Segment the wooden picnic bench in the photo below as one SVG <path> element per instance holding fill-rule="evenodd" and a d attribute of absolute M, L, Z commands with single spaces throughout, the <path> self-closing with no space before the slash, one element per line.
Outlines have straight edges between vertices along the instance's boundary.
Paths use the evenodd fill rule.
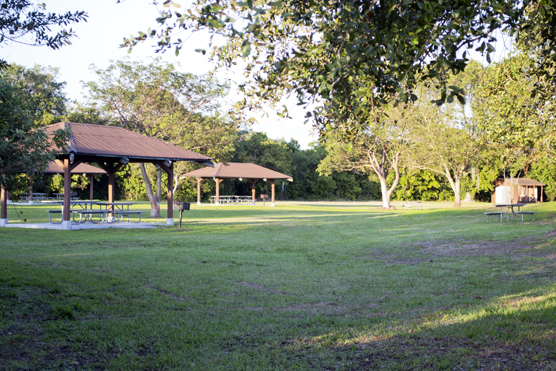
<path fill-rule="evenodd" d="M 489 215 L 497 215 L 499 217 L 499 221 L 502 222 L 502 219 L 505 215 L 507 219 L 508 217 L 507 213 L 501 212 L 484 212 L 485 216 L 486 214 L 486 219 L 488 223 Z"/>
<path fill-rule="evenodd" d="M 520 222 L 523 222 L 523 216 L 526 215 L 532 215 L 532 221 L 534 221 L 535 213 L 534 211 L 519 211 L 515 213 L 517 216 L 521 216 L 521 218 Z"/>
<path fill-rule="evenodd" d="M 423 204 L 419 201 L 406 201 L 406 203 L 402 205 L 402 209 L 405 208 L 411 210 L 413 206 L 416 210 L 421 210 L 419 209 L 424 208 L 426 211 L 426 205 Z"/>
<path fill-rule="evenodd" d="M 139 216 L 139 220 L 136 223 L 139 223 L 141 220 L 142 213 L 145 211 L 133 211 L 125 210 L 123 211 L 119 210 L 115 210 L 113 213 L 118 216 L 118 222 L 119 222 L 123 221 L 123 217 L 125 216 L 127 217 L 127 221 L 131 223 L 135 223 L 134 222 L 129 219 L 129 216 L 132 215 L 137 215 Z"/>
<path fill-rule="evenodd" d="M 78 223 L 82 223 L 83 222 L 82 217 L 84 215 L 86 216 L 85 221 L 88 219 L 91 223 L 95 224 L 102 223 L 107 220 L 106 219 L 106 214 L 108 213 L 104 210 L 78 210 L 72 209 L 71 211 L 74 222 Z M 98 215 L 99 217 L 99 222 L 94 222 L 92 218 L 93 215 Z M 79 222 L 75 222 L 75 214 L 79 214 Z"/>
<path fill-rule="evenodd" d="M 49 213 L 49 222 L 52 224 L 61 224 L 62 222 L 62 220 L 59 221 L 61 222 L 53 222 L 51 218 L 52 216 L 52 214 L 62 214 L 62 210 L 44 210 Z"/>

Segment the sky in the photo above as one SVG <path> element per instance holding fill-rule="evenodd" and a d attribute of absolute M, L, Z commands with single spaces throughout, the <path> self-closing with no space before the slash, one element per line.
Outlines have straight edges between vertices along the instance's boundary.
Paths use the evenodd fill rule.
<path fill-rule="evenodd" d="M 81 10 L 88 14 L 88 21 L 70 25 L 78 36 L 71 40 L 72 44 L 53 51 L 46 47 L 36 47 L 13 43 L 2 43 L 0 50 L 0 57 L 10 62 L 32 68 L 35 64 L 60 68 L 59 80 L 66 82 L 66 96 L 71 100 L 83 101 L 86 93 L 82 88 L 82 82 L 93 81 L 96 77 L 89 69 L 92 64 L 100 68 L 107 68 L 112 60 L 128 57 L 132 60 L 148 61 L 150 57 L 160 56 L 167 62 L 175 65 L 178 70 L 197 74 L 207 73 L 215 67 L 207 57 L 193 50 L 207 48 L 209 43 L 209 35 L 198 33 L 191 35 L 178 56 L 171 51 L 161 54 L 154 54 L 154 40 L 140 44 L 129 54 L 127 49 L 119 47 L 124 38 L 156 26 L 157 8 L 148 0 L 125 0 L 118 4 L 116 0 L 43 0 L 49 12 L 62 13 Z M 308 148 L 309 144 L 317 140 L 312 134 L 311 124 L 304 124 L 305 111 L 293 102 L 287 106 L 293 119 L 283 119 L 277 116 L 272 109 L 266 109 L 264 113 L 253 114 L 259 123 L 250 127 L 252 130 L 266 132 L 271 139 L 297 140 L 303 149 Z M 232 83 L 242 80 L 239 72 L 222 71 L 217 75 L 222 79 L 227 79 Z M 189 6 L 190 0 L 176 0 L 183 8 Z M 238 96 L 237 92 L 231 91 L 230 98 Z M 183 38 L 189 35 L 179 35 Z"/>

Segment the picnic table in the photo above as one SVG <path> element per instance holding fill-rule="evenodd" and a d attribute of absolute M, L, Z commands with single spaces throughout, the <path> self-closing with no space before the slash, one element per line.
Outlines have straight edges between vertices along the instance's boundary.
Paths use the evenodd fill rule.
<path fill-rule="evenodd" d="M 49 198 L 45 196 L 48 194 L 46 193 L 33 192 L 33 200 L 42 201 L 42 200 L 46 200 Z M 26 201 L 29 201 L 30 197 L 30 194 L 28 193 L 23 193 L 23 196 L 19 197 Z"/>
<path fill-rule="evenodd" d="M 507 204 L 495 204 L 494 206 L 499 208 L 501 210 L 498 212 L 485 212 L 486 217 L 488 223 L 488 215 L 495 215 L 499 216 L 500 223 L 503 219 L 505 217 L 509 223 L 510 210 L 511 211 L 512 221 L 514 217 L 521 217 L 521 222 L 523 222 L 523 215 L 531 215 L 533 216 L 532 220 L 534 221 L 534 217 L 535 211 L 521 211 L 521 207 L 527 206 L 525 205 L 527 204 L 517 203 L 514 204 L 511 203 Z M 517 212 L 516 212 L 514 208 L 517 208 Z"/>
<path fill-rule="evenodd" d="M 79 224 L 85 222 L 89 222 L 94 223 L 93 218 L 94 214 L 99 216 L 99 223 L 103 223 L 106 219 L 106 212 L 102 210 L 94 210 L 93 206 L 99 203 L 98 201 L 72 200 L 70 204 L 73 222 L 75 224 Z M 49 214 L 49 222 L 56 224 L 58 223 L 52 221 L 52 214 L 56 214 L 60 213 L 63 220 L 63 201 L 56 201 L 45 201 L 42 203 L 61 205 L 61 210 L 46 210 Z M 76 215 L 79 215 L 79 221 L 74 220 Z M 85 217 L 83 220 L 83 215 Z"/>
<path fill-rule="evenodd" d="M 222 204 L 222 203 L 229 204 L 247 204 L 252 203 L 252 196 L 242 196 L 233 195 L 229 196 L 219 196 L 219 203 Z M 212 203 L 216 203 L 216 196 L 211 196 L 210 202 Z"/>
<path fill-rule="evenodd" d="M 138 215 L 139 218 L 137 222 L 141 222 L 141 215 L 144 211 L 134 210 L 130 210 L 130 206 L 137 204 L 133 202 L 98 202 L 97 205 L 99 205 L 101 208 L 104 207 L 107 214 L 112 214 L 118 217 L 116 221 L 120 222 L 123 221 L 123 216 L 127 217 L 127 222 L 133 222 L 129 218 L 130 215 Z"/>
<path fill-rule="evenodd" d="M 426 205 L 422 204 L 422 202 L 420 201 L 406 201 L 406 202 L 403 206 L 402 204 L 402 208 L 406 208 L 410 210 L 413 208 L 417 209 L 415 210 L 421 210 L 419 209 L 424 208 L 426 211 Z"/>

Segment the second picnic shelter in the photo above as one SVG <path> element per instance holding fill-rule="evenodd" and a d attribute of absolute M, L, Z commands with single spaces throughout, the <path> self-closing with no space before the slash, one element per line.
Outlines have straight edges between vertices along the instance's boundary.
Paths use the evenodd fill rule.
<path fill-rule="evenodd" d="M 201 205 L 201 181 L 212 178 L 216 184 L 215 204 L 219 205 L 220 188 L 220 183 L 225 179 L 235 178 L 240 180 L 245 179 L 252 183 L 252 201 L 254 205 L 256 197 L 255 190 L 255 185 L 258 180 L 268 181 L 271 185 L 271 206 L 275 206 L 275 180 L 280 179 L 284 179 L 289 181 L 293 181 L 292 177 L 275 171 L 262 166 L 251 163 L 243 163 L 227 162 L 225 163 L 219 163 L 215 164 L 214 168 L 207 167 L 192 171 L 181 175 L 180 178 L 191 177 L 196 177 L 197 181 L 197 204 Z"/>

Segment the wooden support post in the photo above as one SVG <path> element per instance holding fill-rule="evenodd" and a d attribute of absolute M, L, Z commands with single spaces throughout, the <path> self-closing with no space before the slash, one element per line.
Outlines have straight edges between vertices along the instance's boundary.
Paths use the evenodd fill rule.
<path fill-rule="evenodd" d="M 167 188 L 167 224 L 170 225 L 174 225 L 173 210 L 173 164 L 172 162 L 168 168 L 169 169 L 164 169 L 167 173 L 168 177 Z"/>
<path fill-rule="evenodd" d="M 255 205 L 256 197 L 256 191 L 255 184 L 257 181 L 257 179 L 247 179 L 251 182 L 252 186 L 252 204 Z"/>
<path fill-rule="evenodd" d="M 216 192 L 215 197 L 216 195 L 215 204 L 215 205 L 219 205 L 219 199 L 220 191 L 219 193 L 220 183 L 224 180 L 219 178 L 214 178 L 216 185 Z"/>
<path fill-rule="evenodd" d="M 167 220 L 166 224 L 174 226 L 173 209 L 174 205 L 173 204 L 173 179 L 174 181 L 173 163 L 170 161 L 165 161 L 163 162 L 153 162 L 154 164 L 159 166 L 163 171 L 165 171 L 168 177 L 167 188 Z"/>
<path fill-rule="evenodd" d="M 113 170 L 113 166 L 109 166 L 110 170 L 111 170 L 108 174 L 108 201 L 109 203 L 113 203 L 115 199 L 115 173 Z M 108 217 L 112 219 L 109 221 L 112 221 L 114 217 L 114 207 L 115 206 L 112 205 L 108 206 L 109 215 L 108 213 Z"/>
<path fill-rule="evenodd" d="M 541 204 L 543 201 L 543 186 L 541 186 Z"/>
<path fill-rule="evenodd" d="M 197 179 L 197 205 L 201 205 L 201 183 L 204 179 L 205 178 L 199 177 Z"/>
<path fill-rule="evenodd" d="M 271 206 L 275 206 L 275 183 L 274 179 L 268 181 L 271 183 Z"/>
<path fill-rule="evenodd" d="M 5 227 L 8 223 L 7 210 L 7 206 L 8 192 L 4 187 L 0 187 L 0 227 Z"/>
<path fill-rule="evenodd" d="M 180 213 L 179 220 L 178 229 L 181 229 L 182 219 L 183 210 L 184 209 L 180 208 L 179 213 Z"/>
<path fill-rule="evenodd" d="M 32 175 L 28 175 L 29 183 L 29 197 L 28 199 L 29 203 L 33 203 L 33 177 Z"/>
<path fill-rule="evenodd" d="M 71 230 L 71 176 L 70 161 L 68 157 L 63 160 L 63 166 L 62 168 L 64 172 L 64 202 L 63 207 L 62 230 Z"/>
<path fill-rule="evenodd" d="M 94 177 L 93 175 L 89 175 L 90 185 L 90 199 L 92 202 L 93 198 L 93 187 Z"/>

